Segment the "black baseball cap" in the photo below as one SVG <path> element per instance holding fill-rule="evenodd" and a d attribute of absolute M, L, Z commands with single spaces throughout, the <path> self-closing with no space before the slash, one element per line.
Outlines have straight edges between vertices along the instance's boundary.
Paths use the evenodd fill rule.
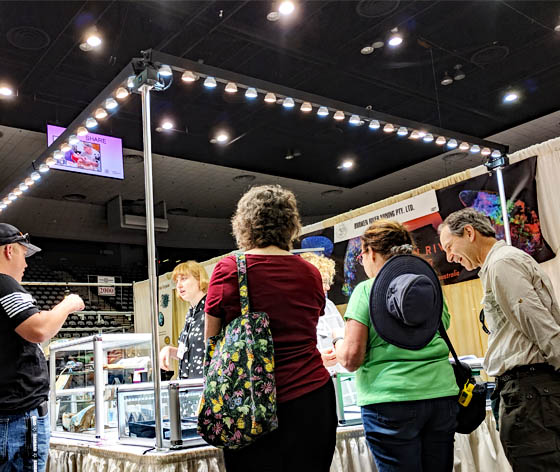
<path fill-rule="evenodd" d="M 18 229 L 12 225 L 5 223 L 0 223 L 0 246 L 17 243 L 23 245 L 27 250 L 26 257 L 29 257 L 42 250 L 40 248 L 30 243 L 29 233 L 24 234 Z"/>

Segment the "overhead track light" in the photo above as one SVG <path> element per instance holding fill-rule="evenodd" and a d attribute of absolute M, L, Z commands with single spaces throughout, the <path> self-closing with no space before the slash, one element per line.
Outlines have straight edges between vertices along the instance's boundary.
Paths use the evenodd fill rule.
<path fill-rule="evenodd" d="M 265 96 L 264 101 L 268 103 L 276 103 L 276 97 L 274 93 L 270 92 L 268 92 Z"/>
<path fill-rule="evenodd" d="M 464 79 L 466 76 L 465 72 L 462 69 L 462 65 L 460 64 L 456 64 L 454 67 L 455 71 L 456 71 L 453 76 L 453 78 L 455 81 L 459 81 Z"/>
<path fill-rule="evenodd" d="M 376 130 L 380 128 L 380 124 L 378 120 L 371 120 L 368 126 L 371 130 L 372 129 Z"/>
<path fill-rule="evenodd" d="M 398 28 L 394 28 L 391 30 L 391 34 L 388 41 L 388 45 L 392 47 L 396 47 L 402 44 L 403 40 L 403 39 L 402 35 L 398 32 Z"/>
<path fill-rule="evenodd" d="M 300 108 L 300 111 L 304 112 L 308 112 L 312 111 L 312 106 L 310 102 L 303 102 Z"/>
<path fill-rule="evenodd" d="M 362 124 L 362 121 L 358 115 L 352 114 L 348 121 L 349 123 L 350 124 L 356 126 Z"/>
<path fill-rule="evenodd" d="M 401 125 L 397 131 L 397 135 L 400 136 L 404 136 L 408 135 L 408 129 L 406 127 L 402 127 Z"/>
<path fill-rule="evenodd" d="M 233 82 L 228 82 L 225 88 L 225 92 L 230 93 L 236 93 L 238 90 L 237 85 Z"/>
<path fill-rule="evenodd" d="M 449 85 L 453 83 L 453 78 L 450 76 L 449 75 L 447 71 L 446 71 L 441 81 L 441 85 L 445 86 Z"/>
<path fill-rule="evenodd" d="M 88 133 L 88 131 L 86 127 L 82 126 L 80 126 L 77 130 L 76 134 L 79 136 L 86 136 Z"/>
<path fill-rule="evenodd" d="M 158 71 L 161 76 L 164 77 L 171 77 L 173 74 L 171 67 L 168 65 L 162 65 L 159 69 Z"/>
<path fill-rule="evenodd" d="M 289 97 L 286 97 L 283 101 L 282 105 L 283 105 L 284 108 L 293 108 L 295 105 L 295 103 L 293 99 Z"/>
<path fill-rule="evenodd" d="M 108 115 L 107 111 L 104 108 L 100 107 L 95 110 L 94 115 L 96 119 L 101 119 L 101 120 L 107 117 Z"/>
<path fill-rule="evenodd" d="M 327 116 L 329 113 L 328 108 L 324 106 L 320 106 L 317 112 L 317 115 L 323 117 Z"/>
<path fill-rule="evenodd" d="M 217 85 L 217 83 L 214 77 L 208 76 L 203 83 L 205 87 L 210 88 L 215 88 Z"/>
<path fill-rule="evenodd" d="M 442 145 L 446 144 L 446 138 L 444 136 L 440 136 L 436 139 L 435 144 L 440 145 Z"/>
<path fill-rule="evenodd" d="M 456 140 L 455 139 L 451 139 L 447 142 L 447 146 L 450 148 L 456 148 L 458 144 Z"/>
<path fill-rule="evenodd" d="M 97 126 L 98 124 L 94 117 L 90 117 L 86 120 L 85 124 L 87 128 L 93 128 Z"/>
<path fill-rule="evenodd" d="M 282 15 L 287 16 L 293 13 L 295 9 L 295 7 L 294 2 L 285 0 L 280 3 L 278 8 L 278 12 Z"/>
<path fill-rule="evenodd" d="M 184 71 L 181 77 L 182 81 L 189 83 L 198 80 L 199 76 L 191 71 Z"/>
<path fill-rule="evenodd" d="M 386 123 L 384 127 L 383 126 L 383 131 L 386 133 L 390 133 L 394 132 L 394 125 L 390 123 Z"/>
<path fill-rule="evenodd" d="M 247 89 L 244 96 L 250 99 L 256 98 L 258 95 L 257 90 L 254 88 L 251 87 Z"/>
<path fill-rule="evenodd" d="M 476 154 L 474 153 L 479 153 L 481 149 L 479 148 L 481 147 L 475 144 L 471 146 L 470 151 L 471 153 Z"/>
<path fill-rule="evenodd" d="M 123 99 L 127 97 L 128 97 L 129 93 L 127 89 L 123 87 L 119 87 L 116 91 L 115 95 L 117 99 Z"/>
<path fill-rule="evenodd" d="M 340 110 L 339 110 L 337 111 L 336 111 L 333 117 L 335 120 L 340 121 L 344 120 L 345 116 L 344 112 Z"/>
<path fill-rule="evenodd" d="M 459 150 L 464 151 L 468 151 L 470 149 L 470 145 L 466 142 L 463 141 L 459 146 Z"/>
<path fill-rule="evenodd" d="M 423 141 L 427 143 L 432 142 L 434 139 L 433 135 L 430 133 L 428 133 L 423 136 Z"/>
<path fill-rule="evenodd" d="M 14 95 L 14 92 L 12 88 L 6 85 L 2 85 L 1 87 L 0 85 L 0 95 L 5 97 L 9 97 Z"/>

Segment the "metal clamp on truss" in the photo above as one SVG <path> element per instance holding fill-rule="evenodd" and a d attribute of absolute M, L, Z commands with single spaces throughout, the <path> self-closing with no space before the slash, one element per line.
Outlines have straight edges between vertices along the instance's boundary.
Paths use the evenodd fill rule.
<path fill-rule="evenodd" d="M 509 159 L 507 155 L 504 154 L 496 158 L 490 156 L 486 162 L 484 164 L 490 173 L 491 172 L 492 172 L 498 168 L 502 168 L 508 166 L 509 164 Z"/>
<path fill-rule="evenodd" d="M 141 58 L 133 59 L 132 64 L 135 73 L 135 77 L 133 78 L 131 90 L 134 92 L 138 93 L 142 86 L 146 86 L 155 91 L 162 91 L 167 89 L 172 84 L 173 78 L 173 74 L 171 68 L 166 65 L 156 65 L 151 61 L 152 52 L 150 49 L 145 51 L 141 51 L 143 57 Z"/>

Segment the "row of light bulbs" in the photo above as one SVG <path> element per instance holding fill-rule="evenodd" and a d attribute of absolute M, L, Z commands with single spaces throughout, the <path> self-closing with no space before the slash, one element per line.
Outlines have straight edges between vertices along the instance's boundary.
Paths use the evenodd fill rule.
<path fill-rule="evenodd" d="M 64 158 L 66 153 L 72 149 L 72 146 L 78 144 L 80 137 L 86 136 L 89 132 L 88 130 L 94 128 L 98 125 L 98 120 L 102 120 L 109 116 L 109 111 L 115 110 L 118 106 L 118 100 L 122 100 L 128 97 L 130 93 L 125 87 L 119 87 L 115 92 L 114 97 L 109 97 L 103 102 L 103 106 L 98 107 L 94 112 L 92 116 L 88 117 L 83 124 L 77 127 L 74 134 L 70 135 L 67 142 L 63 142 L 53 154 L 47 157 L 43 163 L 27 177 L 24 181 L 19 184 L 4 198 L 0 202 L 0 212 L 7 208 L 15 200 L 41 179 L 41 174 L 48 172 L 51 167 L 55 165 Z M 130 78 L 127 86 L 131 86 Z"/>
<path fill-rule="evenodd" d="M 462 151 L 469 151 L 472 153 L 480 153 L 484 156 L 490 155 L 495 158 L 500 157 L 502 153 L 498 150 L 492 150 L 486 146 L 482 148 L 478 145 L 469 143 L 464 141 L 460 143 L 454 138 L 449 139 L 444 136 L 435 136 L 431 133 L 420 130 L 410 129 L 404 126 L 400 126 L 390 123 L 386 123 L 382 126 L 379 120 L 374 119 L 369 121 L 368 127 L 374 130 L 382 128 L 385 133 L 389 134 L 396 131 L 397 135 L 402 137 L 407 136 L 411 139 L 415 140 L 420 139 L 427 143 L 433 142 L 437 145 L 441 146 L 446 145 L 450 149 L 458 148 Z M 301 104 L 299 110 L 307 114 L 313 110 L 313 105 L 307 101 L 295 100 L 290 97 L 283 97 L 281 103 L 284 108 L 290 109 L 296 107 L 296 101 Z M 344 111 L 330 109 L 326 106 L 316 105 L 317 109 L 317 115 L 321 117 L 326 117 L 334 110 L 333 119 L 339 121 L 344 121 L 348 115 Z M 351 114 L 348 119 L 348 123 L 354 126 L 363 125 L 366 120 L 356 114 Z M 181 75 L 184 82 L 191 83 L 198 80 L 199 76 L 191 71 L 186 71 Z M 218 82 L 213 76 L 206 76 L 203 85 L 210 89 L 217 88 Z M 268 103 L 278 103 L 277 95 L 272 92 L 264 92 L 264 101 Z M 259 94 L 256 88 L 240 86 L 246 88 L 245 96 L 250 99 L 257 98 Z M 238 92 L 238 85 L 234 82 L 227 82 L 225 86 L 224 91 L 232 94 Z"/>

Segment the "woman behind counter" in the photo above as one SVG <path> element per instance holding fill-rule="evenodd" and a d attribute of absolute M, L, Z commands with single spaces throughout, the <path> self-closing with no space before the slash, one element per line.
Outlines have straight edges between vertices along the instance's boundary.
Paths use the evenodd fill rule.
<path fill-rule="evenodd" d="M 205 347 L 204 334 L 204 321 L 206 294 L 208 287 L 208 276 L 204 268 L 195 261 L 187 261 L 176 266 L 172 273 L 172 278 L 176 285 L 176 291 L 180 298 L 189 303 L 190 307 L 186 316 L 184 327 L 179 337 L 178 347 L 168 346 L 163 347 L 160 352 L 160 362 L 163 370 L 172 370 L 171 359 L 179 359 L 179 379 L 203 378 L 203 366 Z"/>
<path fill-rule="evenodd" d="M 293 193 L 277 185 L 253 187 L 239 200 L 232 222 L 233 232 L 239 248 L 245 252 L 247 263 L 248 290 L 252 311 L 266 312 L 269 316 L 274 348 L 277 399 L 278 429 L 260 438 L 246 447 L 236 450 L 223 449 L 227 472 L 237 471 L 250 472 L 282 471 L 291 472 L 307 470 L 315 472 L 329 472 L 335 447 L 337 420 L 334 388 L 317 348 L 316 326 L 326 304 L 320 275 L 317 269 L 301 258 L 289 252 L 301 228 L 296 199 Z M 240 300 L 235 256 L 227 256 L 217 264 L 211 277 L 206 306 L 206 338 L 218 334 L 221 328 L 240 315 Z"/>
<path fill-rule="evenodd" d="M 358 403 L 361 407 L 366 438 L 380 472 L 450 472 L 453 467 L 453 445 L 458 407 L 457 397 L 458 391 L 453 371 L 448 358 L 449 352 L 446 344 L 436 332 L 440 317 L 446 330 L 451 318 L 442 300 L 438 278 L 426 262 L 412 255 L 390 259 L 396 254 L 412 254 L 412 239 L 404 226 L 394 221 L 380 220 L 369 226 L 362 238 L 361 262 L 369 279 L 359 284 L 352 293 L 345 315 L 346 323 L 344 337 L 334 338 L 336 355 L 339 362 L 350 371 L 357 371 L 356 378 Z M 424 288 L 431 288 L 427 298 L 421 290 L 411 304 L 414 309 L 405 312 L 399 300 L 404 300 L 419 287 Z M 374 312 L 370 314 L 370 298 L 376 275 L 380 284 L 385 280 L 386 286 L 382 293 L 374 293 L 371 303 Z M 407 317 L 426 320 L 412 330 L 397 320 Z M 409 275 L 408 263 L 421 269 Z M 421 282 L 428 279 L 427 286 L 417 285 L 419 273 Z M 394 342 L 386 342 L 389 336 Z"/>

